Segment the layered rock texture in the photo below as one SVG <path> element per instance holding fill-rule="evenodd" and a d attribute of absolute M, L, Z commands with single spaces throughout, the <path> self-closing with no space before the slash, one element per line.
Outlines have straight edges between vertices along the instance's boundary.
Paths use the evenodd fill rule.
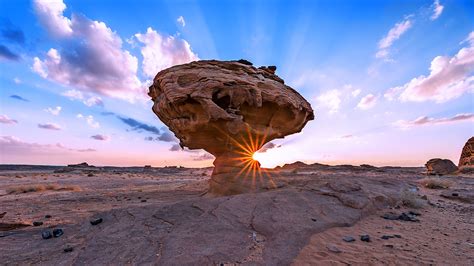
<path fill-rule="evenodd" d="M 425 165 L 427 169 L 427 174 L 434 175 L 439 175 L 450 174 L 455 173 L 458 169 L 456 165 L 450 160 L 446 159 L 434 158 L 435 159 L 430 159 Z"/>
<path fill-rule="evenodd" d="M 295 90 L 284 84 L 284 81 L 275 74 L 276 67 L 272 66 L 256 68 L 247 60 L 231 61 L 211 61 L 198 61 L 169 68 L 158 73 L 149 89 L 149 95 L 154 102 L 153 111 L 174 133 L 180 141 L 180 145 L 193 149 L 204 149 L 215 156 L 214 169 L 210 183 L 210 192 L 219 195 L 239 194 L 275 184 L 265 181 L 265 175 L 260 172 L 259 163 L 252 159 L 252 155 L 266 143 L 274 139 L 301 131 L 308 121 L 314 119 L 313 111 L 309 103 Z"/>
<path fill-rule="evenodd" d="M 461 172 L 474 172 L 474 137 L 471 137 L 466 143 L 463 148 L 460 158 L 459 162 L 458 167 Z"/>

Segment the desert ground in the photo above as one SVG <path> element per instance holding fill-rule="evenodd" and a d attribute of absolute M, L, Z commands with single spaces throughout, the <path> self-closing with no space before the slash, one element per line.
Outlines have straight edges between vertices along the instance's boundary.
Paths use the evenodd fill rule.
<path fill-rule="evenodd" d="M 146 167 L 77 167 L 0 165 L 0 264 L 5 265 L 105 265 L 141 264 L 172 265 L 432 265 L 474 265 L 474 177 L 466 174 L 427 176 L 424 168 L 374 167 L 369 165 L 355 166 L 329 166 L 318 164 L 308 165 L 297 163 L 268 171 L 272 184 L 254 193 L 217 197 L 207 193 L 212 168 L 195 169 L 171 167 L 162 168 Z M 44 240 L 41 234 L 62 228 L 62 234 Z M 254 182 L 269 182 L 264 177 Z"/>

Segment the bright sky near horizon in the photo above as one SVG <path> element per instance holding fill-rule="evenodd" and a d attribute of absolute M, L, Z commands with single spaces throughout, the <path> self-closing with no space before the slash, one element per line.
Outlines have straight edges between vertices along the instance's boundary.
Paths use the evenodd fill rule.
<path fill-rule="evenodd" d="M 435 157 L 449 158 L 457 164 L 463 145 L 474 133 L 474 4 L 471 0 L 381 1 L 149 1 L 35 0 L 31 1 L 0 0 L 0 163 L 60 165 L 85 161 L 95 165 L 155 165 L 211 166 L 213 159 L 205 151 L 179 150 L 174 136 L 151 110 L 152 103 L 145 94 L 155 74 L 166 67 L 199 59 L 234 60 L 244 58 L 258 65 L 276 65 L 278 75 L 299 92 L 312 104 L 316 117 L 299 133 L 272 142 L 265 151 L 256 155 L 264 167 L 271 167 L 300 160 L 306 162 L 418 166 Z"/>

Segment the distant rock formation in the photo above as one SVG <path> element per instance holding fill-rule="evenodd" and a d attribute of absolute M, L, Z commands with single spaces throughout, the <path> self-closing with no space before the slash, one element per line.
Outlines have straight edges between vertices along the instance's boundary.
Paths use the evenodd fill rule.
<path fill-rule="evenodd" d="M 438 175 L 451 174 L 455 173 L 458 169 L 457 167 L 451 160 L 447 159 L 433 158 L 435 159 L 430 159 L 425 165 L 427 169 L 427 174 L 432 175 Z"/>
<path fill-rule="evenodd" d="M 68 167 L 83 168 L 92 167 L 96 167 L 92 165 L 87 164 L 89 163 L 83 162 L 82 163 L 76 164 L 70 164 L 66 166 Z"/>
<path fill-rule="evenodd" d="M 156 76 L 148 94 L 154 102 L 153 111 L 170 129 L 180 141 L 180 145 L 193 149 L 204 149 L 216 157 L 214 163 L 215 167 L 210 182 L 210 193 L 220 195 L 236 194 L 253 191 L 258 188 L 261 179 L 255 176 L 260 173 L 260 164 L 252 159 L 252 155 L 266 143 L 274 139 L 301 131 L 308 121 L 315 119 L 311 106 L 298 92 L 286 85 L 282 79 L 275 74 L 276 66 L 256 68 L 248 60 L 230 61 L 198 61 L 172 67 L 159 72 Z"/>
<path fill-rule="evenodd" d="M 474 137 L 471 137 L 466 143 L 463 148 L 461 154 L 459 161 L 458 167 L 461 172 L 465 173 L 470 172 L 474 172 Z"/>

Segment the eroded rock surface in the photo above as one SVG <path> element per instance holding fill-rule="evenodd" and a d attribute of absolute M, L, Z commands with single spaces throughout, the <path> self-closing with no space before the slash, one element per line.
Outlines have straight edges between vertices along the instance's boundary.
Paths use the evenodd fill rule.
<path fill-rule="evenodd" d="M 459 162 L 458 167 L 461 172 L 469 172 L 474 173 L 474 137 L 471 137 L 466 143 L 463 148 L 462 151 Z"/>
<path fill-rule="evenodd" d="M 455 173 L 458 169 L 456 165 L 450 160 L 446 159 L 434 158 L 435 159 L 430 159 L 425 165 L 427 169 L 427 174 L 434 175 L 439 174 L 439 175 Z"/>
<path fill-rule="evenodd" d="M 264 175 L 259 173 L 259 163 L 252 160 L 252 155 L 266 143 L 274 139 L 301 131 L 308 121 L 314 119 L 313 111 L 309 103 L 295 90 L 284 84 L 284 81 L 275 74 L 276 67 L 272 66 L 256 68 L 247 60 L 231 61 L 198 61 L 169 68 L 158 73 L 149 89 L 149 95 L 154 102 L 153 111 L 174 133 L 180 141 L 180 145 L 193 149 L 204 149 L 216 157 L 214 162 L 215 168 L 210 181 L 210 190 L 212 194 L 224 195 L 237 194 L 252 191 L 261 186 L 269 186 L 263 179 Z"/>

